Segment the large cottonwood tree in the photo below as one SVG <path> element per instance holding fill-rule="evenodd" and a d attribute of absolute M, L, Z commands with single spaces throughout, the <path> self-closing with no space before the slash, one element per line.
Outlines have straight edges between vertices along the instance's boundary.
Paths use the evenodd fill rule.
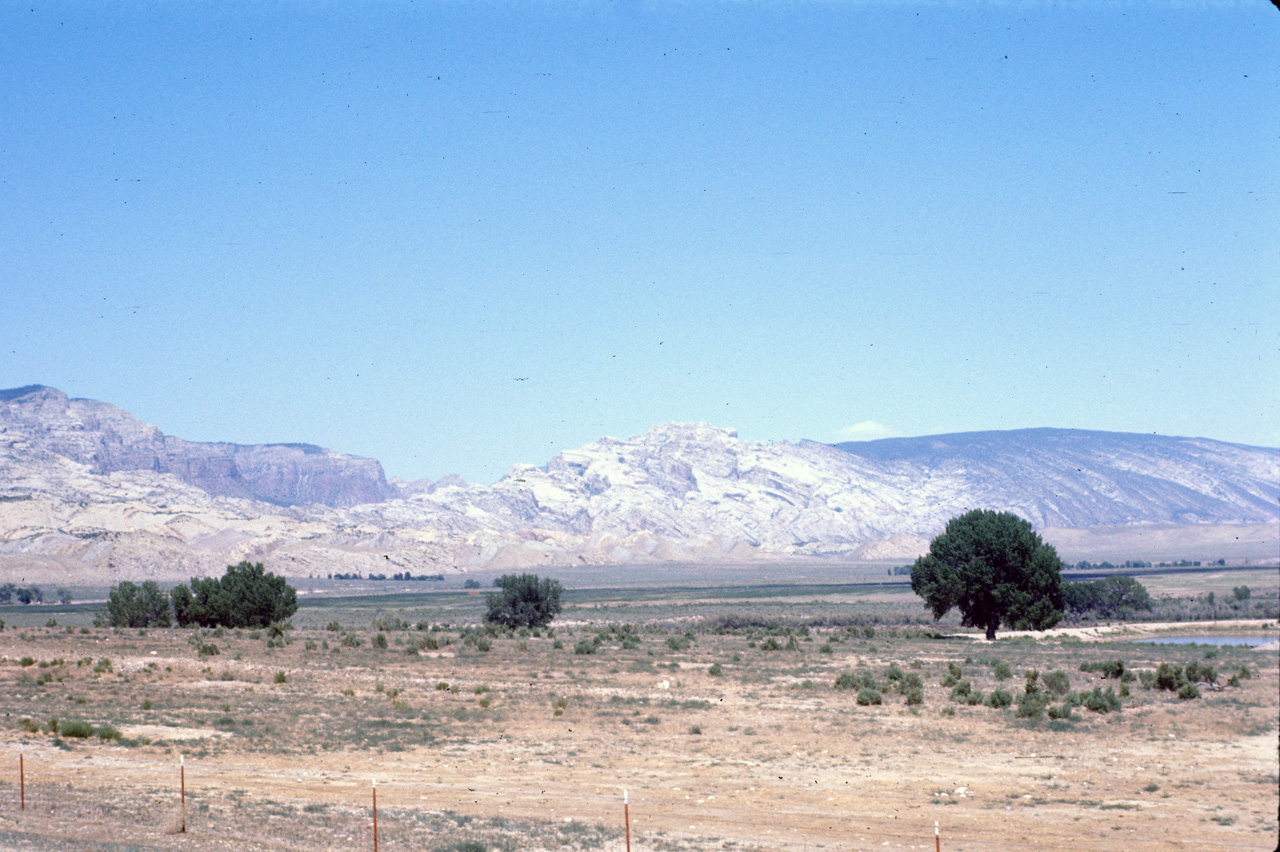
<path fill-rule="evenodd" d="M 922 597 L 938 620 L 955 606 L 961 612 L 961 625 L 985 628 L 987 639 L 994 639 L 1001 623 L 1016 629 L 1045 630 L 1059 622 L 1063 611 L 1061 562 L 1053 546 L 1045 544 L 1027 521 L 1011 513 L 974 509 L 949 521 L 943 533 L 931 541 L 929 553 L 915 561 L 911 575 L 912 590 Z"/>

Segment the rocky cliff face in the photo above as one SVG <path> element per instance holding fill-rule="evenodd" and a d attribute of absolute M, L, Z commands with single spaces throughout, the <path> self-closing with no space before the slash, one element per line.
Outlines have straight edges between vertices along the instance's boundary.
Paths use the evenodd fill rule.
<path fill-rule="evenodd" d="M 1122 543 L 1145 529 L 1175 559 L 1181 542 L 1206 540 L 1270 558 L 1278 548 L 1280 451 L 1197 439 L 1046 429 L 936 436 L 838 445 L 743 442 L 730 430 L 692 424 L 664 424 L 626 440 L 603 438 L 537 466 L 519 465 L 492 487 L 471 486 L 459 478 L 388 485 L 377 463 L 303 445 L 244 446 L 182 442 L 105 403 L 71 399 L 49 388 L 0 392 L 0 577 L 185 578 L 249 557 L 289 576 L 335 572 L 436 573 L 482 567 L 502 569 L 653 561 L 734 562 L 796 558 L 910 559 L 955 515 L 975 506 L 1013 511 L 1084 549 L 1092 529 Z"/>
<path fill-rule="evenodd" d="M 165 435 L 159 429 L 110 404 L 86 399 L 70 399 L 60 390 L 39 386 L 0 391 L 0 441 L 21 442 L 27 452 L 43 452 L 84 464 L 96 475 L 125 471 L 147 471 L 171 475 L 212 495 L 239 497 L 283 505 L 320 503 L 334 507 L 382 500 L 395 495 L 377 461 L 334 452 L 306 444 L 239 445 L 227 443 L 196 443 Z"/>

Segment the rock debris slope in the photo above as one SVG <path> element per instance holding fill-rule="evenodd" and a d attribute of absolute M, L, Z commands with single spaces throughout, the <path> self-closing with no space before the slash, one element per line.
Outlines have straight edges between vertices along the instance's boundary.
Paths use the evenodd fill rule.
<path fill-rule="evenodd" d="M 1040 527 L 1089 528 L 1166 525 L 1195 529 L 1224 524 L 1263 525 L 1262 539 L 1276 536 L 1280 451 L 1198 439 L 1050 429 L 974 433 L 842 444 L 744 442 L 730 429 L 666 423 L 625 441 L 606 437 L 552 458 L 544 467 L 518 465 L 491 487 L 470 485 L 454 475 L 435 482 L 387 483 L 379 463 L 306 445 L 203 444 L 172 438 L 113 406 L 35 386 L 0 392 L 0 575 L 77 579 L 176 578 L 219 571 L 228 562 L 251 557 L 292 576 L 343 571 L 437 573 L 477 567 L 510 568 L 663 561 L 736 562 L 804 557 L 905 559 L 919 552 L 950 517 L 972 506 L 1014 510 Z"/>

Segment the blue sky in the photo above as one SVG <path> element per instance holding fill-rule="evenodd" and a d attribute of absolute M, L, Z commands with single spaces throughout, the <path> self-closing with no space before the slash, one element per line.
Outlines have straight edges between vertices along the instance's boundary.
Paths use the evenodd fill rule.
<path fill-rule="evenodd" d="M 1280 14 L 1270 3 L 812 2 L 388 2 L 0 4 L 0 388 L 39 382 L 117 405 L 181 438 L 246 442 L 307 441 L 382 460 L 389 475 L 417 478 L 457 473 L 480 483 L 605 435 L 627 437 L 663 421 L 710 421 L 751 439 L 824 440 L 1047 426 L 1188 435 L 1280 446 Z"/>

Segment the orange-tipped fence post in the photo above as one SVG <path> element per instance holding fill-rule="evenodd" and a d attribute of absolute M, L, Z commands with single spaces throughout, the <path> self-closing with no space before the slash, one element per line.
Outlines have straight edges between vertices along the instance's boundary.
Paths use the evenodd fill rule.
<path fill-rule="evenodd" d="M 373 817 L 373 846 L 374 852 L 378 851 L 377 811 L 376 778 L 372 780 L 372 795 Z"/>
<path fill-rule="evenodd" d="M 624 821 L 626 841 L 626 852 L 631 852 L 628 795 L 624 787 Z"/>
<path fill-rule="evenodd" d="M 24 744 L 20 744 L 20 810 L 25 812 L 25 777 L 24 754 L 25 748 Z"/>
<path fill-rule="evenodd" d="M 185 833 L 186 829 L 185 788 L 185 756 L 180 754 L 180 790 L 181 818 L 180 833 Z"/>
<path fill-rule="evenodd" d="M 937 821 L 935 821 L 935 852 L 940 852 L 940 843 L 939 826 Z"/>

